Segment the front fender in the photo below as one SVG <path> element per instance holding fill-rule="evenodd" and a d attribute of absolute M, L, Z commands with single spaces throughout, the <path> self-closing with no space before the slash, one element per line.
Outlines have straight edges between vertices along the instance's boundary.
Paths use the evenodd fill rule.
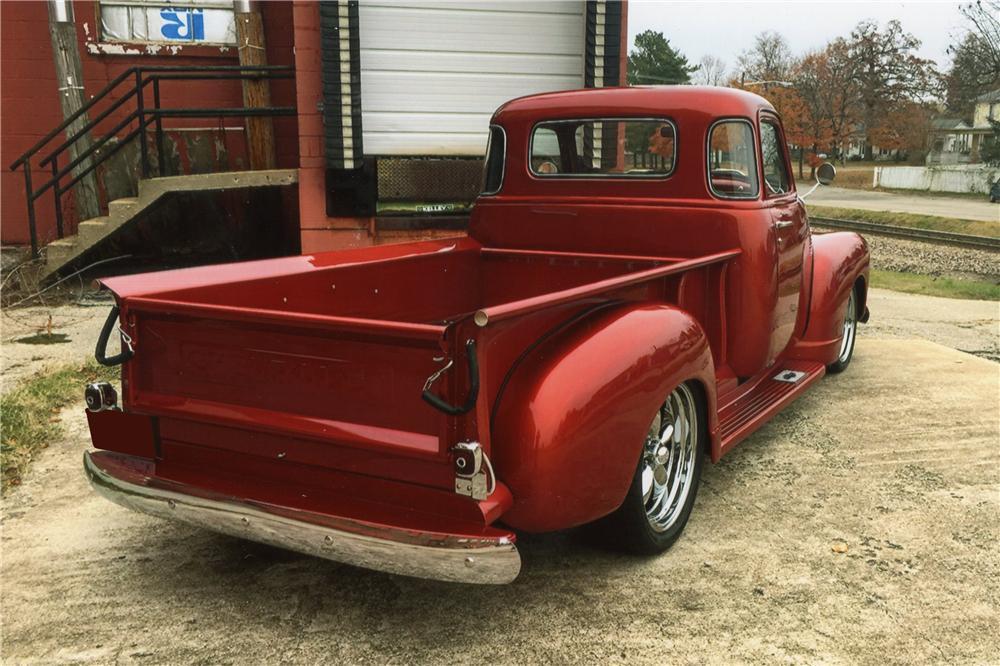
<path fill-rule="evenodd" d="M 807 323 L 802 337 L 793 348 L 790 355 L 794 359 L 812 360 L 827 364 L 834 363 L 839 352 L 846 304 L 851 290 L 860 281 L 858 312 L 859 317 L 865 312 L 869 279 L 870 256 L 867 244 L 861 235 L 851 232 L 838 232 L 813 236 L 813 275 Z"/>
<path fill-rule="evenodd" d="M 615 510 L 626 496 L 652 418 L 670 391 L 683 381 L 694 379 L 701 384 L 706 401 L 710 433 L 716 433 L 714 365 L 704 332 L 696 320 L 676 307 L 660 304 L 631 304 L 595 315 L 554 336 L 531 353 L 514 372 L 498 406 L 493 427 L 492 446 L 496 471 L 514 495 L 514 504 L 502 519 L 509 526 L 529 532 L 556 530 L 590 522 Z"/>

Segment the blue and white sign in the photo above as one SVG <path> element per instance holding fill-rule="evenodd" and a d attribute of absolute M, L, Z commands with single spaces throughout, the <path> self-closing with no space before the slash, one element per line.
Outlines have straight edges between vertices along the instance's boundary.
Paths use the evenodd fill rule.
<path fill-rule="evenodd" d="M 173 2 L 133 0 L 129 2 L 107 0 L 101 4 L 101 17 L 102 39 L 109 41 L 152 43 L 174 43 L 235 44 L 235 30 L 234 15 L 231 2 L 222 0 L 178 0 Z"/>
<path fill-rule="evenodd" d="M 205 41 L 204 9 L 181 9 L 165 8 L 159 11 L 162 22 L 160 29 L 160 34 L 165 40 L 196 41 Z"/>

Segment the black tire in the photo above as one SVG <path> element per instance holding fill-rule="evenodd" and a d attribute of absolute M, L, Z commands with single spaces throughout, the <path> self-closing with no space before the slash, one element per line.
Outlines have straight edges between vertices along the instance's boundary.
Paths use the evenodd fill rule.
<path fill-rule="evenodd" d="M 859 315 L 858 308 L 860 297 L 857 286 L 854 287 L 845 307 L 845 326 L 840 355 L 834 363 L 827 365 L 827 373 L 834 374 L 841 373 L 848 367 L 853 357 L 857 334 L 857 327 Z"/>
<path fill-rule="evenodd" d="M 631 485 L 623 503 L 616 511 L 594 524 L 599 536 L 609 547 L 640 555 L 654 555 L 664 552 L 679 538 L 690 516 L 695 500 L 705 457 L 704 450 L 708 440 L 706 410 L 701 391 L 690 383 L 685 383 L 676 388 L 665 401 L 660 413 L 679 390 L 684 391 L 693 398 L 696 423 L 689 428 L 693 439 L 683 447 L 693 446 L 693 458 L 688 461 L 690 475 L 686 477 L 683 501 L 677 500 L 670 524 L 661 529 L 655 528 L 647 510 L 647 500 L 643 486 L 643 474 L 648 465 L 647 448 L 651 441 L 648 437 L 639 458 Z M 678 453 L 679 458 L 686 454 Z"/>

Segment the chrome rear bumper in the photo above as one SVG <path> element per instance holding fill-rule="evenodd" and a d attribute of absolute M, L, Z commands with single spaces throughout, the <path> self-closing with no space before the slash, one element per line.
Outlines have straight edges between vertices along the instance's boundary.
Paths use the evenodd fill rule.
<path fill-rule="evenodd" d="M 397 574 L 445 581 L 484 584 L 505 584 L 516 578 L 520 569 L 520 557 L 515 545 L 508 538 L 466 537 L 418 532 L 268 505 L 263 503 L 238 501 L 175 482 L 151 483 L 150 477 L 103 454 L 84 453 L 84 469 L 94 489 L 109 500 L 132 510 L 160 517 L 178 520 L 203 528 L 340 562 Z"/>

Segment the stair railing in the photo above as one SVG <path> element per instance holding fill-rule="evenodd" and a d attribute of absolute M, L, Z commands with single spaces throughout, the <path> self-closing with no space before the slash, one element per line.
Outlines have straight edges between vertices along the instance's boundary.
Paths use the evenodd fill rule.
<path fill-rule="evenodd" d="M 10 165 L 11 170 L 23 169 L 32 256 L 37 256 L 39 249 L 35 202 L 50 189 L 54 198 L 56 231 L 58 238 L 65 237 L 61 197 L 83 178 L 94 171 L 137 137 L 142 137 L 139 143 L 142 178 L 149 178 L 151 173 L 150 158 L 146 130 L 151 123 L 154 127 L 158 169 L 158 176 L 167 176 L 162 119 L 167 118 L 206 118 L 295 115 L 297 109 L 288 106 L 238 107 L 162 108 L 160 104 L 160 81 L 294 79 L 294 67 L 281 65 L 243 66 L 210 65 L 206 66 L 161 66 L 131 67 L 113 79 L 89 101 L 52 130 Z M 79 142 L 114 112 L 131 101 L 135 108 L 102 135 L 60 168 L 65 153 Z M 122 93 L 94 117 L 39 159 L 38 155 L 65 129 L 116 91 Z M 40 169 L 48 166 L 51 176 L 36 188 L 32 181 L 32 162 L 35 158 Z M 94 155 L 113 138 L 119 138 L 110 150 Z M 148 104 L 146 89 L 152 85 L 152 105 Z M 117 135 L 135 123 L 122 137 Z"/>

